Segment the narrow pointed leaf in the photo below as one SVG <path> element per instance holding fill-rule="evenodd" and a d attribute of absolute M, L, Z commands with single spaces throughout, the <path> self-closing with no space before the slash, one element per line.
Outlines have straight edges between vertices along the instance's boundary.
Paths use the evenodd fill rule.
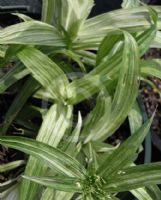
<path fill-rule="evenodd" d="M 141 111 L 137 102 L 136 101 L 131 111 L 129 112 L 128 117 L 130 128 L 131 134 L 135 133 L 142 125 L 143 119 Z"/>
<path fill-rule="evenodd" d="M 150 60 L 142 60 L 140 66 L 141 64 L 141 72 L 143 77 L 148 77 L 149 75 L 152 76 L 156 77 L 160 79 L 161 79 L 161 60 L 159 59 L 154 59 Z"/>
<path fill-rule="evenodd" d="M 79 186 L 80 180 L 75 178 L 57 177 L 35 177 L 23 176 L 23 178 L 27 179 L 34 182 L 47 187 L 52 188 L 56 190 L 67 192 L 80 192 L 81 190 L 81 188 Z"/>
<path fill-rule="evenodd" d="M 111 31 L 111 33 L 110 33 L 104 38 L 99 47 L 97 55 L 97 60 L 96 64 L 98 65 L 104 57 L 108 57 L 109 59 L 109 54 L 116 45 L 119 42 L 123 40 L 123 38 L 122 31 L 121 31 L 119 29 L 115 31 Z M 121 32 L 120 36 L 119 34 L 117 35 L 115 35 L 116 31 L 119 33 L 120 32 Z"/>
<path fill-rule="evenodd" d="M 39 87 L 39 83 L 37 83 L 37 81 L 31 77 L 29 77 L 29 78 L 24 84 L 21 89 L 21 90 L 15 98 L 7 112 L 5 116 L 4 121 L 1 128 L 1 134 L 5 135 L 9 127 L 13 121 L 24 105 L 29 97 L 33 94 L 35 90 Z"/>
<path fill-rule="evenodd" d="M 108 83 L 110 79 L 111 78 L 107 75 L 93 75 L 87 74 L 82 78 L 74 80 L 73 82 L 68 85 L 67 89 L 68 99 L 68 103 L 73 104 L 75 104 L 81 102 L 81 101 L 90 97 L 94 94 L 101 89 L 105 89 L 105 87 L 104 85 Z"/>
<path fill-rule="evenodd" d="M 19 161 L 14 161 L 9 163 L 0 165 L 0 173 L 6 172 L 7 171 L 12 170 L 24 164 L 25 162 L 22 160 L 17 160 Z"/>
<path fill-rule="evenodd" d="M 92 80 L 90 77 L 105 77 L 105 75 L 112 79 L 112 80 L 117 79 L 121 65 L 122 51 L 120 50 L 110 58 L 104 60 L 106 61 L 102 62 L 97 66 L 89 73 L 82 78 L 74 81 L 70 84 L 69 85 L 67 89 L 68 90 L 68 94 L 69 102 L 74 103 L 80 102 L 81 101 L 89 97 L 98 91 L 106 86 L 108 88 L 110 84 L 110 79 L 106 81 L 102 81 L 97 84 L 97 82 Z M 154 25 L 136 37 L 137 45 L 138 43 L 139 52 L 142 56 L 149 47 L 155 36 L 156 30 L 155 32 Z M 152 24 L 155 24 L 155 21 L 152 21 Z M 153 10 L 151 11 L 150 9 L 151 13 Z M 136 63 L 136 58 L 135 61 Z M 136 67 L 135 70 L 137 69 Z"/>
<path fill-rule="evenodd" d="M 61 36 L 57 29 L 45 23 L 33 20 L 34 21 L 29 21 L 20 23 L 15 25 L 10 26 L 1 30 L 0 31 L 0 44 L 24 44 L 39 45 L 43 45 L 59 47 L 64 47 L 65 45 L 64 39 Z"/>
<path fill-rule="evenodd" d="M 96 130 L 98 131 L 97 134 L 100 134 L 98 129 L 96 128 L 100 129 L 104 127 L 108 121 L 110 117 L 111 111 L 111 97 L 107 95 L 107 96 L 103 94 L 103 95 L 98 98 L 96 106 L 92 112 L 93 113 L 90 113 L 87 119 L 83 130 L 82 131 L 82 136 L 85 137 L 85 143 L 89 142 L 90 140 L 95 141 L 95 135 L 97 138 L 96 134 Z"/>
<path fill-rule="evenodd" d="M 40 129 L 36 139 L 53 147 L 57 147 L 60 142 L 64 136 L 65 132 L 69 128 L 72 111 L 72 106 L 65 106 L 60 103 L 52 106 L 51 107 L 46 114 L 44 118 Z M 38 160 L 31 156 L 28 161 L 25 171 L 25 175 L 30 176 L 44 176 L 46 171 L 47 171 L 47 166 L 43 164 L 40 160 Z M 38 184 L 31 182 L 27 180 L 23 180 L 21 184 L 20 195 L 21 199 L 26 199 L 30 198 L 30 200 L 34 200 L 38 189 Z"/>
<path fill-rule="evenodd" d="M 161 191 L 158 186 L 154 185 L 150 186 L 144 188 L 140 188 L 133 190 L 130 191 L 134 196 L 140 200 L 148 200 L 146 199 L 151 200 L 155 200 L 153 199 L 157 200 L 160 200 L 161 192 Z"/>
<path fill-rule="evenodd" d="M 1 136 L 0 139 L 0 144 L 8 146 L 12 148 L 14 148 L 29 154 L 37 158 L 38 159 L 43 160 L 51 169 L 55 170 L 61 174 L 68 176 L 73 177 L 83 178 L 86 172 L 84 168 L 80 163 L 61 151 L 44 143 L 22 137 L 6 136 Z"/>
<path fill-rule="evenodd" d="M 114 192 L 127 191 L 137 188 L 144 187 L 142 186 L 147 186 L 155 184 L 160 184 L 161 182 L 161 163 L 154 163 L 150 164 L 142 165 L 138 166 L 130 167 L 126 169 L 123 169 L 123 171 L 122 175 L 118 175 L 111 180 L 108 180 L 107 184 L 105 187 L 106 191 Z"/>
<path fill-rule="evenodd" d="M 82 45 L 87 43 L 90 44 L 94 43 L 98 45 L 103 38 L 112 30 L 118 28 L 126 30 L 130 32 L 141 32 L 151 27 L 151 20 L 149 17 L 149 12 L 148 7 L 141 6 L 141 7 L 134 8 L 122 9 L 105 13 L 95 17 L 88 19 L 82 27 L 79 33 L 79 39 L 78 44 Z M 161 27 L 161 22 L 160 24 L 161 14 L 161 7 L 159 6 L 152 6 L 153 9 L 157 11 L 158 15 L 158 24 L 157 22 L 158 31 Z"/>
<path fill-rule="evenodd" d="M 59 20 L 61 1 L 59 0 L 43 0 L 42 13 L 42 21 L 43 21 L 49 24 L 53 25 L 57 27 L 59 27 L 58 24 L 59 26 L 59 21 L 57 20 Z"/>
<path fill-rule="evenodd" d="M 0 78 L 0 93 L 3 93 L 5 91 L 12 85 L 19 80 L 23 78 L 30 73 L 28 69 L 24 69 L 26 68 L 21 64 L 21 65 L 19 64 L 17 65 L 16 65 L 9 71 Z"/>
<path fill-rule="evenodd" d="M 31 47 L 27 47 L 20 51 L 17 56 L 31 72 L 33 76 L 46 90 L 50 92 L 53 97 L 54 98 L 59 99 L 62 95 L 65 99 L 66 97 L 66 89 L 65 89 L 68 82 L 67 78 L 64 73 L 59 67 L 56 63 L 55 63 L 48 57 L 44 54 L 34 48 Z"/>
<path fill-rule="evenodd" d="M 132 162 L 134 158 L 134 156 L 137 150 L 140 146 L 148 132 L 152 122 L 153 118 L 153 117 L 147 121 L 138 131 L 131 136 L 118 148 L 109 156 L 107 158 L 104 162 L 99 168 L 98 171 L 101 175 L 109 178 L 115 174 L 120 170 L 126 165 L 130 162 Z M 128 152 L 127 150 L 128 148 Z"/>
<path fill-rule="evenodd" d="M 14 15 L 18 17 L 24 21 L 25 22 L 29 21 L 33 21 L 34 20 L 30 17 L 24 14 L 20 13 L 12 13 L 12 15 Z"/>
<path fill-rule="evenodd" d="M 122 57 L 122 61 L 119 78 L 118 81 L 115 94 L 113 99 L 111 107 L 111 111 L 109 119 L 104 118 L 104 121 L 101 123 L 98 122 L 98 124 L 92 132 L 91 135 L 92 140 L 105 139 L 110 135 L 116 131 L 117 129 L 125 119 L 126 118 L 134 103 L 137 95 L 138 85 L 137 80 L 138 82 L 139 70 L 139 65 L 138 48 L 136 43 L 134 39 L 130 35 L 125 33 L 125 41 L 123 53 Z M 133 52 L 132 54 L 129 52 Z"/>
<path fill-rule="evenodd" d="M 59 13 L 60 25 L 67 31 L 68 35 L 72 38 L 74 38 L 76 37 L 79 30 L 81 26 L 84 22 L 85 20 L 88 16 L 90 12 L 92 7 L 93 7 L 93 0 L 76 0 L 78 1 L 72 0 L 61 0 L 61 17 Z"/>

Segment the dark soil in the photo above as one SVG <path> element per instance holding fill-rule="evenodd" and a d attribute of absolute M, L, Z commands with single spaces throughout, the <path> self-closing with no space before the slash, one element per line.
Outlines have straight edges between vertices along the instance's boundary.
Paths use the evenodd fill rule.
<path fill-rule="evenodd" d="M 154 85 L 156 87 L 152 87 L 148 84 L 144 82 L 141 82 L 140 90 L 141 94 L 146 110 L 149 117 L 152 116 L 153 112 L 156 110 L 155 116 L 153 121 L 151 129 L 153 147 L 153 156 L 155 160 L 157 159 L 161 160 L 161 156 L 159 156 L 161 151 L 161 80 L 157 78 L 150 76 L 152 77 L 148 77 L 149 81 L 151 81 Z M 145 58 L 148 59 L 157 58 L 161 58 L 161 50 L 157 49 L 151 49 L 145 54 Z M 159 153 L 154 155 L 154 152 L 159 150 L 160 151 Z"/>

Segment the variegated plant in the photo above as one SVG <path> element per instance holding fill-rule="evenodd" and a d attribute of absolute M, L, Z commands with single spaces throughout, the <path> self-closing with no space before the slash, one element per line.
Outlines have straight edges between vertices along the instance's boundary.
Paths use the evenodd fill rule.
<path fill-rule="evenodd" d="M 20 14 L 15 14 L 25 21 L 0 30 L 0 62 L 1 68 L 12 61 L 12 68 L 0 77 L 0 93 L 2 94 L 15 83 L 20 89 L 5 116 L 1 129 L 0 143 L 31 155 L 27 161 L 24 175 L 1 185 L 1 198 L 5 200 L 11 199 L 20 200 L 64 200 L 77 199 L 89 200 L 93 199 L 104 200 L 118 200 L 117 195 L 121 192 L 129 191 L 140 200 L 160 200 L 161 194 L 157 184 L 161 184 L 161 163 L 154 163 L 136 166 L 134 163 L 141 145 L 149 130 L 153 117 L 143 124 L 141 112 L 139 111 L 137 101 L 139 83 L 140 79 L 146 80 L 147 76 L 151 75 L 161 78 L 161 59 L 145 60 L 141 58 L 150 47 L 161 48 L 161 6 L 149 7 L 136 0 L 131 1 L 125 0 L 122 5 L 122 9 L 102 14 L 92 18 L 87 18 L 94 4 L 93 0 L 43 0 L 42 22 Z M 122 145 L 114 147 L 104 142 L 109 137 L 117 130 L 128 116 L 132 135 Z M 22 134 L 34 137 L 34 133 L 39 129 L 36 139 L 28 139 L 24 137 L 4 136 L 13 122 L 17 123 L 22 129 Z M 85 118 L 81 110 L 75 115 L 79 103 L 86 100 L 95 105 Z M 16 161 L 0 167 L 1 172 L 12 169 L 24 164 L 24 161 Z M 42 115 L 42 123 L 40 128 L 28 121 L 38 113 Z M 42 100 L 42 106 L 27 105 L 27 101 L 29 97 Z M 76 125 L 73 125 L 76 120 L 78 118 Z"/>

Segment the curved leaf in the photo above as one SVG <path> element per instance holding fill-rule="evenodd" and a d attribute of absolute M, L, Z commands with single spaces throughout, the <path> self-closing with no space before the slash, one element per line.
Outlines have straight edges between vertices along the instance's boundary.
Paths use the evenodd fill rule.
<path fill-rule="evenodd" d="M 51 169 L 55 170 L 59 173 L 66 176 L 73 177 L 84 178 L 86 171 L 82 165 L 80 163 L 61 151 L 55 148 L 41 142 L 36 141 L 32 139 L 28 139 L 23 137 L 5 136 L 1 136 L 0 139 L 0 144 L 8 146 L 24 152 L 29 154 L 35 157 L 40 160 L 43 160 Z"/>
<path fill-rule="evenodd" d="M 40 129 L 36 139 L 53 147 L 57 147 L 60 142 L 62 139 L 66 131 L 69 127 L 71 118 L 72 110 L 72 106 L 64 106 L 60 103 L 61 104 L 56 104 L 52 106 L 51 107 L 46 114 L 44 118 Z M 44 176 L 47 170 L 47 166 L 39 160 L 38 160 L 31 156 L 28 161 L 27 164 L 25 171 L 25 175 L 30 176 Z M 30 200 L 34 200 L 38 189 L 38 184 L 36 184 L 27 180 L 23 180 L 20 186 L 20 198 L 24 200 L 29 198 Z"/>
<path fill-rule="evenodd" d="M 129 163 L 133 161 L 135 154 L 137 150 L 140 146 L 148 132 L 152 122 L 154 116 L 149 120 L 135 133 L 131 136 L 121 145 L 117 149 L 113 151 L 113 153 L 109 155 L 102 165 L 101 165 L 97 171 L 97 172 L 105 178 L 109 178 L 115 175 L 117 175 L 115 174 Z"/>
<path fill-rule="evenodd" d="M 63 102 L 66 98 L 66 87 L 68 84 L 68 80 L 66 76 L 59 66 L 48 57 L 44 54 L 42 53 L 38 50 L 32 47 L 27 47 L 19 51 L 17 55 L 18 57 L 31 72 L 33 76 L 53 97 L 53 98 L 58 99 L 62 98 Z"/>
<path fill-rule="evenodd" d="M 138 188 L 145 186 L 148 186 L 149 184 L 153 185 L 154 184 L 160 184 L 161 182 L 161 163 L 150 163 L 152 164 L 140 165 L 136 166 L 127 168 L 122 170 L 122 174 L 120 175 L 115 176 L 113 179 L 107 181 L 107 185 L 103 188 L 107 191 L 114 192 L 128 191 L 133 189 Z"/>
<path fill-rule="evenodd" d="M 34 177 L 24 176 L 22 177 L 26 179 L 42 185 L 47 187 L 52 188 L 56 190 L 67 192 L 79 192 L 81 191 L 81 187 L 79 187 L 80 181 L 79 179 L 74 178 L 58 177 Z"/>
<path fill-rule="evenodd" d="M 22 44 L 41 45 L 45 45 L 49 46 L 62 47 L 66 46 L 64 40 L 56 28 L 45 23 L 33 20 L 34 21 L 28 21 L 24 22 L 14 25 L 8 27 L 1 30 L 0 31 L 0 44 Z"/>
<path fill-rule="evenodd" d="M 88 19 L 82 27 L 79 33 L 79 38 L 77 42 L 77 46 L 81 46 L 88 44 L 88 46 L 92 45 L 95 43 L 97 47 L 100 42 L 111 30 L 120 28 L 126 30 L 130 32 L 141 32 L 151 27 L 151 20 L 149 16 L 149 11 L 148 7 L 141 6 L 141 7 L 117 10 L 102 14 L 98 16 Z M 153 9 L 157 11 L 158 15 L 157 27 L 159 31 L 161 27 L 160 18 L 161 20 L 161 7 L 159 6 L 152 6 Z"/>

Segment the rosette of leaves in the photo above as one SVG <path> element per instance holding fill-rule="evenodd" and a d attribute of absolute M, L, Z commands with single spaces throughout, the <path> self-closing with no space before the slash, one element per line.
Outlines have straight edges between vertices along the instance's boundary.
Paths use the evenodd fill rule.
<path fill-rule="evenodd" d="M 136 99 L 138 95 L 139 80 L 151 75 L 161 78 L 160 60 L 143 60 L 142 56 L 151 47 L 160 49 L 161 43 L 160 25 L 161 13 L 161 6 L 149 7 L 145 5 L 140 6 L 139 2 L 124 1 L 123 7 L 124 8 L 87 19 L 94 4 L 93 0 L 43 0 L 42 21 L 38 21 L 21 14 L 15 14 L 25 21 L 0 30 L 0 63 L 2 67 L 9 63 L 13 63 L 11 69 L 0 78 L 0 89 L 1 95 L 7 90 L 12 90 L 12 86 L 18 86 L 19 90 L 4 118 L 4 122 L 1 126 L 1 135 L 5 135 L 12 124 L 15 123 L 22 127 L 24 135 L 34 138 L 34 132 L 38 131 L 35 140 L 18 137 L 0 136 L 0 143 L 24 152 L 30 155 L 26 165 L 24 175 L 4 189 L 3 198 L 30 200 L 41 199 L 47 200 L 90 199 L 118 199 L 117 195 L 121 192 L 129 191 L 140 200 L 160 200 L 160 191 L 157 185 L 161 183 L 161 163 L 156 163 L 135 166 L 134 163 L 141 145 L 150 127 L 152 118 L 143 125 L 141 115 L 138 111 Z M 103 142 L 117 130 L 128 116 L 132 135 L 120 146 L 115 147 Z M 84 117 L 81 109 L 78 113 L 78 121 L 74 127 L 76 107 L 85 100 L 91 102 L 91 96 L 95 103 L 91 111 Z M 42 115 L 42 123 L 39 127 L 26 123 L 39 113 Z M 42 100 L 43 106 L 27 105 L 27 99 L 32 98 Z M 7 197 L 6 194 L 14 195 L 16 190 L 17 196 Z M 18 184 L 14 185 L 17 180 Z"/>

